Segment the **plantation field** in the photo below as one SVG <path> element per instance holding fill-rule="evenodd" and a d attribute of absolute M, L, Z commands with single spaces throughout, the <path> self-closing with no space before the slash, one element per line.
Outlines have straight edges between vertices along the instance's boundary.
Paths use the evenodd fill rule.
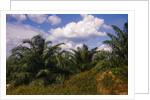
<path fill-rule="evenodd" d="M 18 88 L 7 89 L 7 95 L 106 95 L 110 94 L 119 95 L 127 95 L 128 93 L 128 86 L 127 81 L 123 80 L 119 80 L 119 79 L 119 78 L 111 73 L 111 70 L 108 70 L 104 72 L 99 73 L 98 74 L 96 69 L 91 69 L 90 71 L 86 71 L 79 74 L 74 75 L 70 77 L 70 79 L 65 81 L 64 83 L 56 85 L 56 84 L 40 87 L 42 86 L 32 86 L 31 84 L 27 85 L 23 85 L 16 87 Z M 115 81 L 118 80 L 120 81 L 118 82 Z M 107 75 L 109 76 L 104 76 Z M 112 79 L 113 78 L 115 79 Z M 108 83 L 110 84 L 107 84 Z"/>
<path fill-rule="evenodd" d="M 107 33 L 107 34 L 110 39 L 102 42 L 107 45 L 111 48 L 109 51 L 104 49 L 98 49 L 98 47 L 92 48 L 85 44 L 81 47 L 77 46 L 77 48 L 67 49 L 63 49 L 62 46 L 65 46 L 66 43 L 60 43 L 52 44 L 52 41 L 49 41 L 40 34 L 36 35 L 31 38 L 22 40 L 22 44 L 18 45 L 11 49 L 11 54 L 6 60 L 6 75 L 7 91 L 7 95 L 127 95 L 128 93 L 128 23 L 125 23 L 122 30 L 116 26 L 113 25 L 111 26 L 115 32 L 115 34 Z"/>

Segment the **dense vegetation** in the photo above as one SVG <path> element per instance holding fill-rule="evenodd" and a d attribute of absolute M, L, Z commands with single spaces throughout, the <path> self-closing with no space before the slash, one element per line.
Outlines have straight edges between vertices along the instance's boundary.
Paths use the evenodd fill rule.
<path fill-rule="evenodd" d="M 6 70 L 7 78 L 7 84 L 11 84 L 9 89 L 7 90 L 7 94 L 120 94 L 118 92 L 114 92 L 120 86 L 124 86 L 121 84 L 128 84 L 128 23 L 125 23 L 123 30 L 120 29 L 116 26 L 112 25 L 112 27 L 115 31 L 115 35 L 108 33 L 106 34 L 112 39 L 103 41 L 104 44 L 106 44 L 112 48 L 112 51 L 110 52 L 102 50 L 98 51 L 97 47 L 89 50 L 88 45 L 83 45 L 82 49 L 79 47 L 76 49 L 71 49 L 70 51 L 62 50 L 60 45 L 66 45 L 63 43 L 52 45 L 52 41 L 46 41 L 41 35 L 37 35 L 29 39 L 24 39 L 21 45 L 14 47 L 11 51 L 11 56 L 7 60 L 7 66 Z M 40 93 L 32 92 L 40 89 Z M 104 89 L 101 88 L 103 87 L 106 89 L 104 93 Z M 107 89 L 112 91 L 106 91 Z"/>

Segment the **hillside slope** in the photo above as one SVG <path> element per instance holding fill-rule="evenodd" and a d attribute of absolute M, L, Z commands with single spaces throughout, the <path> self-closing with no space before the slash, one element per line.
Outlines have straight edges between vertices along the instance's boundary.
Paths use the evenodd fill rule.
<path fill-rule="evenodd" d="M 49 86 L 43 87 L 33 86 L 35 87 L 28 85 L 23 85 L 16 88 L 11 89 L 7 89 L 7 95 L 127 95 L 128 93 L 128 84 L 121 80 L 120 77 L 116 77 L 112 72 L 110 69 L 105 71 L 101 73 L 97 73 L 99 72 L 95 69 L 90 69 L 92 70 L 87 71 L 71 76 L 69 80 L 66 80 L 63 84 L 59 85 L 54 84 Z"/>

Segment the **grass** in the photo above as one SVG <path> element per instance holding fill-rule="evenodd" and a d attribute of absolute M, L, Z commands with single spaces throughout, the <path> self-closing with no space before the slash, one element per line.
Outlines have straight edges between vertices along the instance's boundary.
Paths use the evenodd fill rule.
<path fill-rule="evenodd" d="M 65 81 L 63 84 L 59 85 L 55 85 L 53 84 L 49 86 L 44 87 L 36 86 L 25 85 L 19 86 L 15 88 L 9 89 L 7 89 L 7 95 L 90 95 L 88 94 L 95 95 L 100 93 L 97 93 L 97 87 L 96 74 L 95 76 L 96 70 L 89 70 L 91 71 L 87 71 L 76 75 L 71 76 L 69 80 Z"/>
<path fill-rule="evenodd" d="M 112 72 L 110 69 L 103 72 L 97 73 L 97 71 L 96 69 L 92 69 L 88 71 L 87 71 L 71 76 L 70 79 L 65 81 L 64 83 L 60 84 L 54 84 L 44 87 L 45 86 L 22 85 L 15 88 L 9 89 L 7 89 L 7 95 L 100 95 L 117 94 L 127 94 L 128 92 L 128 85 L 120 79 L 119 79 L 118 75 L 117 78 Z"/>

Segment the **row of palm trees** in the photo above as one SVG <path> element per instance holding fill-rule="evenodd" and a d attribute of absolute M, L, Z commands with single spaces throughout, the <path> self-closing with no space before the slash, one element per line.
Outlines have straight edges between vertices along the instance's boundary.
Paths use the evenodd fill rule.
<path fill-rule="evenodd" d="M 109 45 L 112 48 L 112 52 L 102 51 L 98 51 L 96 47 L 90 50 L 89 49 L 87 45 L 83 45 L 83 47 L 82 48 L 78 47 L 77 50 L 73 49 L 70 50 L 73 52 L 62 50 L 60 46 L 65 44 L 61 43 L 54 45 L 53 46 L 51 41 L 46 41 L 41 35 L 37 35 L 33 37 L 30 39 L 25 39 L 22 41 L 22 45 L 17 46 L 12 49 L 11 51 L 11 55 L 7 60 L 7 83 L 11 83 L 13 87 L 18 86 L 24 84 L 28 84 L 37 80 L 42 80 L 44 86 L 45 85 L 56 83 L 62 83 L 64 80 L 69 79 L 69 76 L 75 74 L 88 70 L 96 66 L 100 68 L 102 67 L 106 68 L 107 67 L 111 68 L 112 67 L 121 67 L 125 65 L 127 66 L 128 64 L 128 23 L 124 23 L 124 29 L 122 30 L 117 27 L 112 25 L 112 27 L 115 31 L 116 32 L 116 36 L 109 33 L 106 34 L 111 38 L 111 40 L 107 40 L 102 43 Z"/>

